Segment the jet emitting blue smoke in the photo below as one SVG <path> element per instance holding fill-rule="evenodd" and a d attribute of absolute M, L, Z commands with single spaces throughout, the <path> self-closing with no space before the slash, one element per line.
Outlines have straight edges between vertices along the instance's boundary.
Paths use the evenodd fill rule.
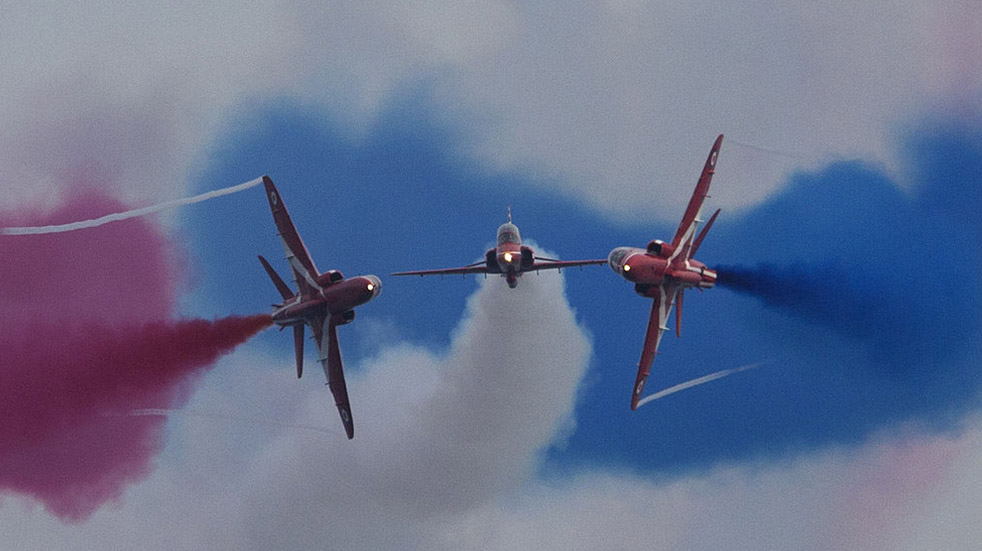
<path fill-rule="evenodd" d="M 721 218 L 700 251 L 700 259 L 719 271 L 719 288 L 686 302 L 689 333 L 660 351 L 655 381 L 671 381 L 729 361 L 745 362 L 761 356 L 772 357 L 782 368 L 733 378 L 675 400 L 658 401 L 631 416 L 601 425 L 580 424 L 568 447 L 586 457 L 597 453 L 595 442 L 604 442 L 604 453 L 623 461 L 664 472 L 676 472 L 743 458 L 777 456 L 834 445 L 854 444 L 903 422 L 942 431 L 958 427 L 965 413 L 979 408 L 982 374 L 977 357 L 982 353 L 982 264 L 978 236 L 982 221 L 982 124 L 969 131 L 958 123 L 908 143 L 904 152 L 914 165 L 908 186 L 900 186 L 880 167 L 858 161 L 835 163 L 819 171 L 796 174 L 773 198 L 739 216 Z"/>

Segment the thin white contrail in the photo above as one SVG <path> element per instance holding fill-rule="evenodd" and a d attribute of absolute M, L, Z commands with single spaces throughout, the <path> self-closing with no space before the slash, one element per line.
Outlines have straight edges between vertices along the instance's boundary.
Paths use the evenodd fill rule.
<path fill-rule="evenodd" d="M 0 228 L 0 235 L 32 235 L 65 232 L 100 226 L 108 223 L 151 214 L 175 207 L 193 204 L 214 198 L 239 192 L 263 183 L 261 177 L 247 182 L 189 197 L 173 200 L 123 212 L 109 214 L 98 218 L 57 225 L 26 227 L 10 227 Z"/>
<path fill-rule="evenodd" d="M 725 377 L 729 375 L 756 368 L 771 362 L 768 360 L 746 365 L 739 367 L 720 371 L 685 382 L 679 384 L 657 392 L 640 400 L 637 405 L 639 407 L 651 401 L 659 399 L 671 394 Z"/>
<path fill-rule="evenodd" d="M 290 423 L 283 422 L 259 418 L 240 416 L 215 412 L 190 409 L 176 409 L 148 408 L 146 409 L 138 409 L 132 410 L 124 414 L 132 416 L 159 416 L 186 415 L 233 421 L 237 421 L 280 428 L 288 428 L 314 431 L 329 434 L 335 432 L 322 426 Z"/>
<path fill-rule="evenodd" d="M 807 159 L 805 156 L 779 149 L 753 144 L 730 138 L 726 141 L 730 144 L 771 154 L 797 160 L 806 161 Z"/>

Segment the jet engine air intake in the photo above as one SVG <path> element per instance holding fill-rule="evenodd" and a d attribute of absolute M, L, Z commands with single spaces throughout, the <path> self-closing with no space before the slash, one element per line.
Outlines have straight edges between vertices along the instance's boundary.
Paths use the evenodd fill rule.
<path fill-rule="evenodd" d="M 323 287 L 328 286 L 343 280 L 344 278 L 343 274 L 337 270 L 329 270 L 329 271 L 319 275 L 316 279 L 317 284 Z"/>
<path fill-rule="evenodd" d="M 671 244 L 666 243 L 661 240 L 656 239 L 648 243 L 647 248 L 647 253 L 654 254 L 663 258 L 667 258 L 671 256 L 674 251 L 674 249 Z"/>
<path fill-rule="evenodd" d="M 534 263 L 534 255 L 532 250 L 528 247 L 523 245 L 521 248 L 521 256 L 522 254 L 521 264 L 523 268 L 531 268 Z"/>

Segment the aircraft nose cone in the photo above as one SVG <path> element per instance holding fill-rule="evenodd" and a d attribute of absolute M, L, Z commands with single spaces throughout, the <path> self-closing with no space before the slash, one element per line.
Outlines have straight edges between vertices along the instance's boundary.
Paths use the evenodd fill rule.
<path fill-rule="evenodd" d="M 619 247 L 612 250 L 608 257 L 608 265 L 613 271 L 619 275 L 625 275 L 622 268 L 625 266 L 626 262 L 632 251 L 630 247 Z"/>
<path fill-rule="evenodd" d="M 372 275 L 363 276 L 368 280 L 367 288 L 372 294 L 372 298 L 376 297 L 380 294 L 381 288 L 381 280 L 376 276 Z"/>

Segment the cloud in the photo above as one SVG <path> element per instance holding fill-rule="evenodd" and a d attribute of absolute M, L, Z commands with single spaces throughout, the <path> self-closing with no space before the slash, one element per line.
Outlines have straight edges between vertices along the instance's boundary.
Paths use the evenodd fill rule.
<path fill-rule="evenodd" d="M 0 116 L 6 130 L 0 138 L 0 172 L 6 193 L 0 198 L 0 207 L 24 204 L 57 204 L 61 195 L 73 190 L 75 174 L 87 173 L 103 181 L 117 197 L 138 207 L 186 195 L 191 169 L 203 155 L 215 129 L 233 104 L 245 97 L 262 94 L 273 83 L 287 87 L 294 82 L 282 68 L 288 42 L 275 37 L 289 34 L 274 5 L 264 9 L 241 10 L 232 5 L 169 7 L 88 6 L 83 9 L 57 2 L 43 2 L 10 10 L 1 25 L 0 45 L 8 54 L 0 62 L 5 81 Z"/>
<path fill-rule="evenodd" d="M 536 173 L 559 182 L 559 190 L 585 199 L 605 212 L 646 219 L 653 213 L 672 220 L 681 209 L 713 138 L 721 131 L 738 140 L 788 150 L 804 159 L 792 160 L 730 145 L 723 148 L 714 196 L 724 208 L 747 207 L 766 197 L 790 171 L 801 166 L 814 167 L 836 158 L 866 157 L 899 169 L 889 138 L 896 125 L 913 111 L 936 108 L 954 111 L 965 109 L 982 87 L 978 77 L 981 42 L 962 35 L 978 36 L 979 7 L 963 5 L 866 5 L 843 9 L 768 3 L 752 7 L 699 2 L 676 6 L 640 3 L 589 4 L 558 10 L 526 6 L 516 10 L 502 34 L 509 39 L 504 46 L 452 66 L 456 69 L 441 82 L 441 106 L 475 126 L 473 142 L 477 156 L 496 169 Z M 454 20 L 446 20 L 443 28 L 455 29 Z"/>
<path fill-rule="evenodd" d="M 941 527 L 940 518 L 926 513 L 922 501 L 942 490 L 941 480 L 971 474 L 977 478 L 977 469 L 962 470 L 957 464 L 979 457 L 974 435 L 962 440 L 879 437 L 861 450 L 826 450 L 779 464 L 721 467 L 701 475 L 660 482 L 634 475 L 609 471 L 585 471 L 557 481 L 539 481 L 527 487 L 520 498 L 496 501 L 467 515 L 446 533 L 446 549 L 478 546 L 488 549 L 635 549 L 639 548 L 712 549 L 914 549 L 907 538 L 910 520 L 920 521 L 916 529 Z M 956 526 L 952 532 L 971 533 L 971 526 Z M 933 537 L 922 540 L 928 548 L 938 547 Z"/>
<path fill-rule="evenodd" d="M 913 110 L 970 111 L 979 88 L 979 8 L 974 4 L 883 3 L 840 9 L 763 5 L 751 8 L 702 3 L 671 6 L 625 3 L 586 4 L 555 10 L 497 2 L 370 3 L 366 6 L 269 3 L 245 11 L 226 3 L 170 8 L 91 7 L 79 11 L 55 2 L 21 7 L 5 17 L 0 45 L 7 54 L 0 63 L 6 82 L 0 116 L 8 130 L 0 140 L 6 205 L 45 200 L 70 188 L 63 174 L 86 168 L 108 177 L 124 199 L 139 205 L 180 197 L 208 156 L 216 133 L 252 102 L 280 96 L 318 107 L 345 125 L 350 136 L 363 136 L 386 108 L 399 101 L 413 84 L 423 81 L 433 87 L 433 116 L 464 134 L 454 143 L 457 152 L 496 171 L 538 174 L 535 182 L 580 199 L 608 214 L 644 219 L 673 218 L 684 202 L 676 194 L 690 188 L 711 140 L 719 131 L 744 142 L 792 151 L 798 160 L 735 145 L 724 149 L 716 196 L 724 207 L 748 207 L 772 192 L 786 173 L 802 165 L 813 167 L 832 158 L 862 156 L 900 167 L 889 142 L 892 130 Z M 229 184 L 255 176 L 232 174 Z"/>
<path fill-rule="evenodd" d="M 514 291 L 495 278 L 480 281 L 448 350 L 435 351 L 404 343 L 383 344 L 368 361 L 348 363 L 349 385 L 360 436 L 347 442 L 321 379 L 313 375 L 296 382 L 288 353 L 276 359 L 251 346 L 221 361 L 188 408 L 228 412 L 227 420 L 190 414 L 170 419 L 170 441 L 160 466 L 146 481 L 130 489 L 116 507 L 101 509 L 84 524 L 69 527 L 8 497 L 0 509 L 0 524 L 10 544 L 56 549 L 132 543 L 147 549 L 312 549 L 327 546 L 354 549 L 398 548 L 581 549 L 664 546 L 682 549 L 839 548 L 900 549 L 971 540 L 972 522 L 949 528 L 933 507 L 950 508 L 971 499 L 947 501 L 948 489 L 978 477 L 979 423 L 973 420 L 958 438 L 928 437 L 918 428 L 880 433 L 862 448 L 831 448 L 779 462 L 721 466 L 700 474 L 664 479 L 597 466 L 570 471 L 543 469 L 542 452 L 569 431 L 572 411 L 590 354 L 590 341 L 564 297 L 562 276 L 525 278 Z M 324 427 L 332 437 L 270 424 L 252 425 L 239 419 L 249 416 Z"/>
<path fill-rule="evenodd" d="M 308 548 L 328 537 L 338 547 L 388 547 L 409 537 L 408 546 L 432 539 L 445 520 L 513 490 L 517 482 L 531 479 L 552 436 L 569 429 L 574 397 L 590 356 L 590 344 L 563 297 L 563 281 L 559 276 L 525 277 L 513 291 L 496 278 L 486 280 L 468 302 L 467 313 L 445 355 L 406 345 L 385 348 L 350 377 L 352 403 L 361 434 L 349 445 L 339 440 L 328 442 L 286 432 L 254 462 L 244 500 L 248 504 L 247 529 L 252 548 Z M 305 402 L 304 420 L 333 419 L 328 402 L 318 395 Z M 282 529 L 285 524 L 304 528 L 293 533 Z"/>
<path fill-rule="evenodd" d="M 321 381 L 292 381 L 289 358 L 273 359 L 249 347 L 221 361 L 212 379 L 192 401 L 192 407 L 228 408 L 278 419 L 299 419 L 334 429 L 335 437 L 327 440 L 309 432 L 189 415 L 171 419 L 168 460 L 142 484 L 130 489 L 117 508 L 100 510 L 86 524 L 66 526 L 9 498 L 0 509 L 0 524 L 10 545 L 66 549 L 88 546 L 137 545 L 145 549 L 241 549 L 276 541 L 279 549 L 312 549 L 350 544 L 352 549 L 397 548 L 572 549 L 666 547 L 681 549 L 840 548 L 889 549 L 934 548 L 947 543 L 967 549 L 974 540 L 972 492 L 980 478 L 978 459 L 982 453 L 978 420 L 956 439 L 917 436 L 919 431 L 880 435 L 862 449 L 830 449 L 777 464 L 722 467 L 700 475 L 661 481 L 612 469 L 587 469 L 552 477 L 513 477 L 494 491 L 475 494 L 466 486 L 444 485 L 423 492 L 444 497 L 446 506 L 426 500 L 414 507 L 412 490 L 424 484 L 417 464 L 404 456 L 380 457 L 391 445 L 375 443 L 362 453 L 347 449 Z M 399 344 L 378 355 L 370 372 L 360 372 L 352 389 L 368 390 L 369 379 L 395 373 L 409 361 L 432 365 L 450 357 Z M 418 403 L 434 396 L 428 378 L 414 383 L 416 369 L 391 381 L 402 401 Z M 371 418 L 373 427 L 396 432 L 404 425 L 384 407 L 361 412 L 360 427 Z M 536 462 L 536 445 L 475 461 Z"/>

